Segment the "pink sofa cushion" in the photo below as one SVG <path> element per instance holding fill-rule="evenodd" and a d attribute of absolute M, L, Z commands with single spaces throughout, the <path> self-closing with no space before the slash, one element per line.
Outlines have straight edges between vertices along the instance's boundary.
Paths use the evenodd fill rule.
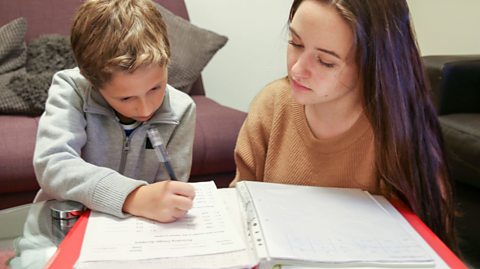
<path fill-rule="evenodd" d="M 38 125 L 38 118 L 23 116 L 14 116 L 2 115 L 0 118 L 0 137 L 2 138 L 0 141 L 0 184 L 2 193 L 28 191 L 35 190 L 39 188 L 34 175 L 32 159 L 36 136 L 36 132 Z"/>
<path fill-rule="evenodd" d="M 235 143 L 240 128 L 247 114 L 241 111 L 226 107 L 204 96 L 192 96 L 197 108 L 197 114 L 195 135 L 193 153 L 192 175 L 196 176 L 235 171 L 235 164 L 233 160 Z"/>
<path fill-rule="evenodd" d="M 43 34 L 55 33 L 65 35 L 69 35 L 71 22 L 76 9 L 84 0 L 15 0 L 13 1 L 0 1 L 0 25 L 3 25 L 16 18 L 21 17 L 26 17 L 28 24 L 28 28 L 25 40 L 29 41 Z M 184 0 L 180 0 L 154 0 L 177 15 L 182 17 L 188 20 L 188 15 Z M 42 12 L 37 11 L 42 10 Z"/>

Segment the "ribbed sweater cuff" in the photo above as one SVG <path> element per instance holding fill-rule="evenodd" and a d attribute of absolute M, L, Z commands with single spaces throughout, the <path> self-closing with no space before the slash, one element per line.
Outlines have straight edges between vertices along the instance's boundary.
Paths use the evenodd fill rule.
<path fill-rule="evenodd" d="M 115 173 L 107 176 L 99 181 L 94 190 L 92 200 L 93 205 L 92 209 L 96 210 L 116 216 L 122 218 L 129 216 L 129 214 L 127 214 L 122 211 L 123 205 L 127 197 L 132 191 L 140 186 L 148 184 L 147 182 L 139 180 L 135 180 Z"/>

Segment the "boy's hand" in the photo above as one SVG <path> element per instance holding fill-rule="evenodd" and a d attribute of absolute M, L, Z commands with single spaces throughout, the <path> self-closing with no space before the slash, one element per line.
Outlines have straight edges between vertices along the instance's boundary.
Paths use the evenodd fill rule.
<path fill-rule="evenodd" d="M 182 217 L 192 208 L 195 191 L 192 185 L 184 182 L 176 181 L 164 181 L 142 186 L 131 192 L 127 197 L 123 206 L 123 211 L 134 215 L 143 217 L 161 222 L 172 222 Z"/>

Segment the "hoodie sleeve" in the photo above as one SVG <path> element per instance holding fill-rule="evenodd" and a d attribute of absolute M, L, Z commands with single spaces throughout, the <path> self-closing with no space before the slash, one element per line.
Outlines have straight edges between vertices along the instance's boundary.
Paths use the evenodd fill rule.
<path fill-rule="evenodd" d="M 87 141 L 86 129 L 87 123 L 83 108 L 84 98 L 82 98 L 81 90 L 89 87 L 88 83 L 79 73 L 78 69 L 59 71 L 54 75 L 48 98 L 46 102 L 45 110 L 39 122 L 33 161 L 35 173 L 40 186 L 49 198 L 78 201 L 91 209 L 122 217 L 126 216 L 122 211 L 123 204 L 128 194 L 139 186 L 146 184 L 146 182 L 126 177 L 111 169 L 94 165 L 85 161 L 81 157 L 81 151 Z"/>

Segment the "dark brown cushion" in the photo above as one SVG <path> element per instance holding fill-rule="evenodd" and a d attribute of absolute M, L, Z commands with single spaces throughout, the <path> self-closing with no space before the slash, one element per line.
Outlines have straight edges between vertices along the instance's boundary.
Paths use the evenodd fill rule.
<path fill-rule="evenodd" d="M 440 116 L 439 118 L 444 138 L 448 162 L 452 177 L 456 180 L 461 181 L 480 188 L 480 114 L 450 114 Z"/>

